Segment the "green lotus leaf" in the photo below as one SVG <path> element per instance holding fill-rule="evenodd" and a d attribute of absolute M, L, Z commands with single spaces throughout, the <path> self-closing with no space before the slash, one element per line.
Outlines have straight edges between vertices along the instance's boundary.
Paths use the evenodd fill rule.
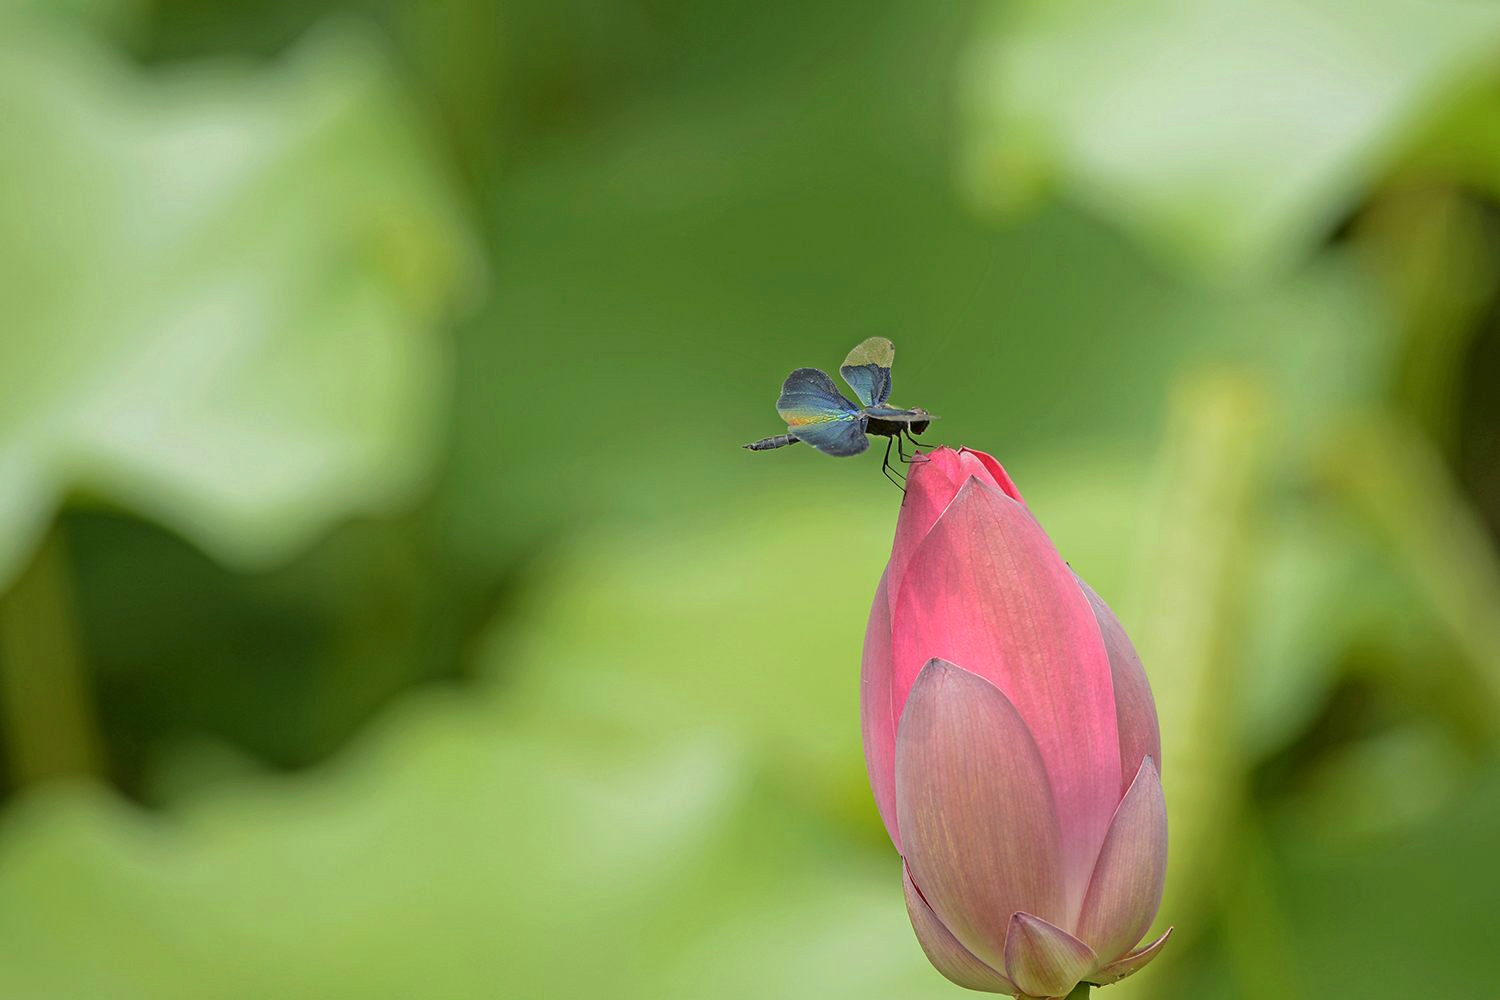
<path fill-rule="evenodd" d="M 1081 0 L 1029 0 L 996 8 L 968 51 L 963 96 L 969 126 L 964 145 L 964 181 L 977 203 L 996 208 L 1013 206 L 1054 185 L 1194 270 L 1219 274 L 1275 268 L 1299 257 L 1350 210 L 1382 169 L 1456 92 L 1486 80 L 1500 41 L 1500 7 L 1453 0 L 1201 0 L 1135 0 L 1107 5 Z"/>
<path fill-rule="evenodd" d="M 62 501 L 78 493 L 124 507 L 167 525 L 229 564 L 254 567 L 286 557 L 338 518 L 387 508 L 408 498 L 427 472 L 446 392 L 447 349 L 439 328 L 474 272 L 475 256 L 445 177 L 432 160 L 380 49 L 353 27 L 330 26 L 266 68 L 215 64 L 146 72 L 126 63 L 63 19 L 31 19 L 14 12 L 0 22 L 0 300 L 6 304 L 6 329 L 0 337 L 0 586 L 14 574 Z"/>

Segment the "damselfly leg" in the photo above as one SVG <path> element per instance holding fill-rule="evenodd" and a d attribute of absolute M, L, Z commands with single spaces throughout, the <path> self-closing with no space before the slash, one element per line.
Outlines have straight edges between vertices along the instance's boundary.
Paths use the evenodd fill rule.
<path fill-rule="evenodd" d="M 904 481 L 905 477 L 891 467 L 889 461 L 892 438 L 888 436 L 886 449 L 882 461 L 882 471 L 885 477 L 904 492 Z"/>

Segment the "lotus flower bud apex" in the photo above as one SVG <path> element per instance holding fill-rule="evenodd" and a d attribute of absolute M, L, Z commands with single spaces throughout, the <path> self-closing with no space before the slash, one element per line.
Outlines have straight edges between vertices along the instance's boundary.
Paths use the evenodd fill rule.
<path fill-rule="evenodd" d="M 941 449 L 912 465 L 890 559 L 875 596 L 864 647 L 861 692 L 863 738 L 875 804 L 903 860 L 906 901 L 916 935 L 933 966 L 961 987 L 1031 999 L 1065 997 L 1081 983 L 1106 985 L 1133 973 L 1155 957 L 1170 934 L 1137 948 L 1156 915 L 1163 888 L 1167 844 L 1166 813 L 1159 771 L 1160 739 L 1153 699 L 1139 657 L 1112 611 L 1064 562 L 998 461 L 981 452 Z"/>

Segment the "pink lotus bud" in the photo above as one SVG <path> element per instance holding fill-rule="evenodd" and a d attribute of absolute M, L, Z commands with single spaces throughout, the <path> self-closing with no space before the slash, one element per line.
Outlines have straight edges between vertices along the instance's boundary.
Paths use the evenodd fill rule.
<path fill-rule="evenodd" d="M 865 641 L 861 693 L 864 746 L 877 807 L 904 862 L 907 904 L 916 934 L 930 961 L 951 981 L 972 989 L 1031 998 L 1064 997 L 1079 983 L 1109 984 L 1141 968 L 1159 952 L 1167 936 L 1135 949 L 1154 918 L 1162 895 L 1166 858 L 1166 812 L 1158 771 L 1160 739 L 1152 695 L 1138 656 L 1111 609 L 1065 564 L 998 461 L 978 451 L 943 449 L 912 465 L 889 564 L 878 588 Z"/>

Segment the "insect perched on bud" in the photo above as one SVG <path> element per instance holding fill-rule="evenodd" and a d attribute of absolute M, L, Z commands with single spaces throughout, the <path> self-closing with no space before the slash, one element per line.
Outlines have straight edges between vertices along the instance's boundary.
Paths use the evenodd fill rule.
<path fill-rule="evenodd" d="M 882 337 L 872 337 L 853 348 L 840 368 L 841 375 L 863 405 L 857 406 L 842 395 L 829 375 L 816 368 L 801 368 L 792 372 L 784 382 L 776 407 L 779 416 L 787 423 L 788 432 L 744 445 L 749 450 L 761 452 L 805 441 L 823 454 L 844 457 L 860 454 L 869 448 L 869 434 L 888 438 L 881 470 L 891 479 L 890 450 L 894 440 L 901 461 L 906 462 L 903 438 L 918 446 L 916 436 L 924 432 L 935 417 L 922 408 L 901 409 L 886 405 L 892 390 L 891 367 L 895 356 L 892 341 Z"/>

